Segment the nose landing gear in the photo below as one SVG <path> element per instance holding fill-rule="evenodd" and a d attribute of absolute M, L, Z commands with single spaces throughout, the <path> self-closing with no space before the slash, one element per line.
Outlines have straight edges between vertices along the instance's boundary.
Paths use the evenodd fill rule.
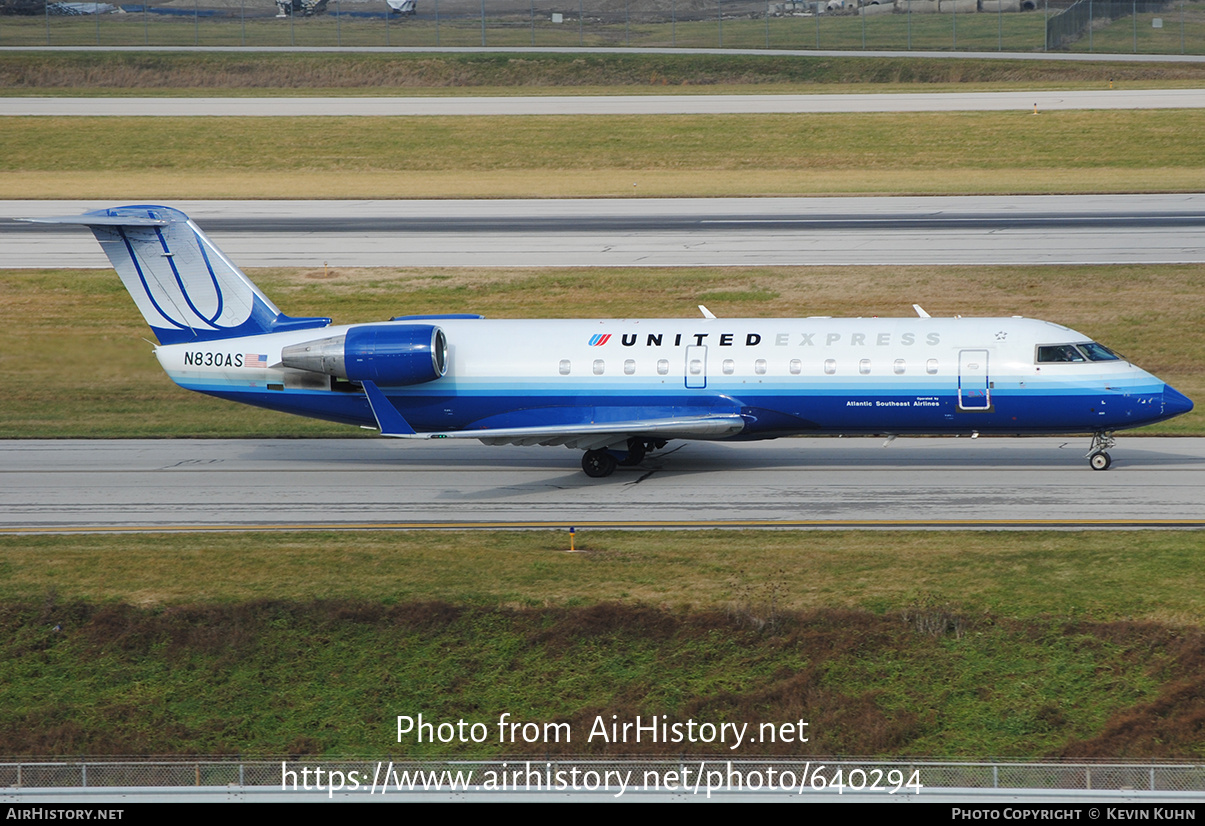
<path fill-rule="evenodd" d="M 1111 457 L 1107 450 L 1115 445 L 1116 441 L 1114 433 L 1101 431 L 1094 433 L 1088 455 L 1090 468 L 1101 471 L 1109 469 L 1111 465 Z"/>

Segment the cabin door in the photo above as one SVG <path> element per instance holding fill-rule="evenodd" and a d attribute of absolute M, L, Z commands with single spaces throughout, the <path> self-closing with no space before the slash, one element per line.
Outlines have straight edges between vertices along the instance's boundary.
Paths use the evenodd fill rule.
<path fill-rule="evenodd" d="M 686 349 L 685 372 L 685 384 L 686 388 L 702 389 L 706 387 L 706 375 L 707 345 L 688 345 Z"/>
<path fill-rule="evenodd" d="M 991 407 L 987 350 L 961 350 L 959 356 L 959 410 L 986 411 Z"/>

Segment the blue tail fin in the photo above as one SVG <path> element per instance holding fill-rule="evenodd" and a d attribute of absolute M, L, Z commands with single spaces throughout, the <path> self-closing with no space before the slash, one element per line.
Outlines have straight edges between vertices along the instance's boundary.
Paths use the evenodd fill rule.
<path fill-rule="evenodd" d="M 124 206 L 63 218 L 34 219 L 40 222 L 78 224 L 90 227 L 147 322 L 162 345 L 214 340 L 295 329 L 324 327 L 330 324 L 330 318 L 288 318 L 234 265 L 182 211 L 162 206 Z"/>

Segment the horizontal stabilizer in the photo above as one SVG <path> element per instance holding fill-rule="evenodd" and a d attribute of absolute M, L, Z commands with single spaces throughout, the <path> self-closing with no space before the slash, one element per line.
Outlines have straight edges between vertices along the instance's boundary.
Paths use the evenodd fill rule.
<path fill-rule="evenodd" d="M 76 216 L 64 216 L 17 219 L 26 222 L 57 224 L 66 224 L 88 226 L 166 226 L 171 222 L 165 219 L 146 216 L 133 216 L 105 214 L 109 211 L 100 211 Z"/>

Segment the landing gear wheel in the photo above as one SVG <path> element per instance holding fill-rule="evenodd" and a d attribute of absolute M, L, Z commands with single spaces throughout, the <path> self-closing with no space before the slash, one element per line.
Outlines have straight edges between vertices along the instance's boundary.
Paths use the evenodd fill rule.
<path fill-rule="evenodd" d="M 1090 467 L 1094 470 L 1107 470 L 1111 464 L 1111 457 L 1107 451 L 1117 443 L 1113 431 L 1097 431 L 1093 436 L 1088 455 Z"/>
<path fill-rule="evenodd" d="M 585 451 L 582 461 L 582 468 L 587 475 L 592 478 L 605 478 L 613 473 L 618 463 L 615 457 L 605 449 Z"/>
<path fill-rule="evenodd" d="M 645 458 L 647 451 L 646 443 L 642 440 L 633 438 L 628 440 L 627 449 L 627 457 L 621 461 L 619 461 L 619 465 L 627 467 L 640 464 Z"/>

